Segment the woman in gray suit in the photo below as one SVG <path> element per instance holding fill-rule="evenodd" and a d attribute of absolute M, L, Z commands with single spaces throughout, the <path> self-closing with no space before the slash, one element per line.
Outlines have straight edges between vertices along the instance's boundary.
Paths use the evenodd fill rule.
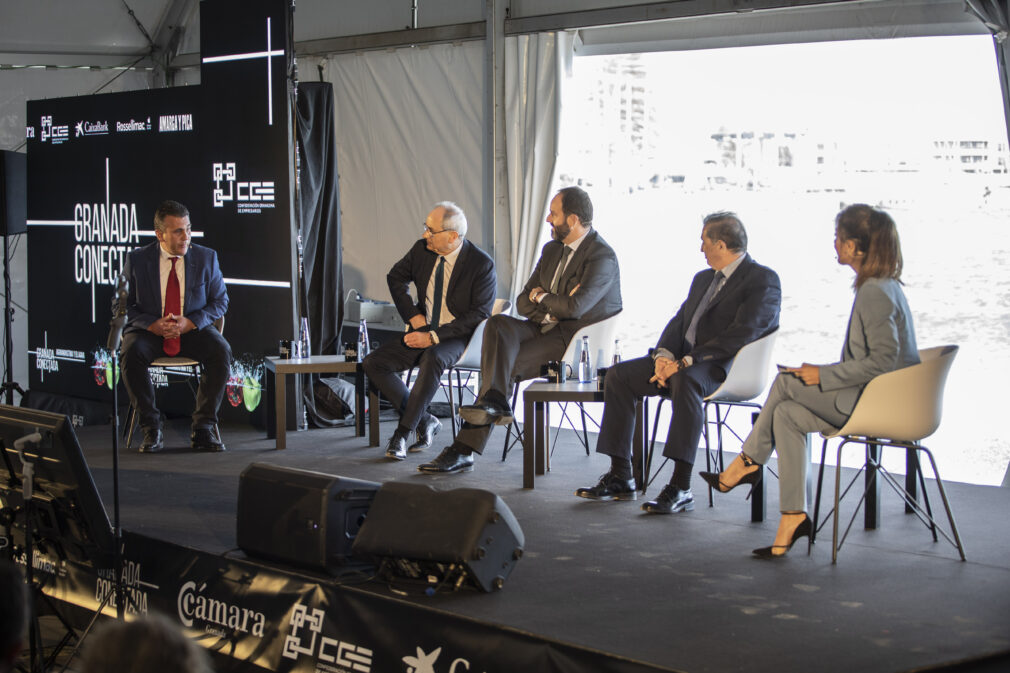
<path fill-rule="evenodd" d="M 778 453 L 781 519 L 773 545 L 753 550 L 759 558 L 783 557 L 796 540 L 809 535 L 813 524 L 806 512 L 807 432 L 830 432 L 843 425 L 852 412 L 863 389 L 873 377 L 920 362 L 911 314 L 901 286 L 902 255 L 896 226 L 889 214 L 864 204 L 848 206 L 837 215 L 834 244 L 839 264 L 850 266 L 855 272 L 855 295 L 841 361 L 830 365 L 805 364 L 795 368 L 784 368 L 775 381 L 760 414 L 739 455 L 722 473 L 699 473 L 714 489 L 724 493 L 743 483 L 755 484 L 760 477 L 759 466 L 766 463 L 774 450 Z"/>

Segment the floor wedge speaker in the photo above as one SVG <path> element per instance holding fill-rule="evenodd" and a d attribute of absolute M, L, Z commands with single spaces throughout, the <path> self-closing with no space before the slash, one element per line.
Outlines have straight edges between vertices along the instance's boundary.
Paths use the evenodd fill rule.
<path fill-rule="evenodd" d="M 379 483 L 262 463 L 252 463 L 241 473 L 238 496 L 237 545 L 250 556 L 331 572 L 349 560 L 353 542 L 368 512 Z"/>
<path fill-rule="evenodd" d="M 440 492 L 427 485 L 388 481 L 380 488 L 372 504 L 369 515 L 353 545 L 353 555 L 388 562 L 384 565 L 410 577 L 437 576 L 458 585 L 467 580 L 486 592 L 500 589 L 523 553 L 524 537 L 517 521 L 508 506 L 495 494 L 484 490 L 464 488 Z"/>

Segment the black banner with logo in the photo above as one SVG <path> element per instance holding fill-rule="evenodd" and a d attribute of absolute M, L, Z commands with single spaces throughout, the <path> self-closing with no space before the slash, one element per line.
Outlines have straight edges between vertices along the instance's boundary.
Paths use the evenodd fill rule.
<path fill-rule="evenodd" d="M 543 638 L 524 631 L 485 622 L 364 589 L 254 562 L 209 554 L 129 532 L 124 534 L 123 584 L 129 613 L 160 612 L 178 621 L 186 633 L 218 657 L 218 671 L 249 670 L 249 665 L 281 673 L 428 673 L 595 672 L 640 673 L 670 670 Z M 47 595 L 93 612 L 114 589 L 111 571 L 94 571 L 86 562 L 36 553 L 35 571 Z M 115 616 L 115 602 L 109 603 L 104 614 Z M 485 595 L 473 591 L 472 600 L 485 600 Z"/>
<path fill-rule="evenodd" d="M 262 356 L 275 353 L 279 339 L 292 337 L 294 325 L 292 182 L 291 118 L 288 95 L 290 9 L 284 0 L 218 0 L 201 3 L 202 85 L 28 102 L 28 185 L 29 387 L 33 390 L 99 401 L 111 401 L 112 364 L 105 344 L 116 281 L 128 250 L 154 241 L 153 213 L 163 199 L 175 199 L 190 208 L 194 242 L 217 250 L 230 299 L 225 333 L 236 357 L 228 390 L 229 406 L 246 416 L 261 404 Z"/>

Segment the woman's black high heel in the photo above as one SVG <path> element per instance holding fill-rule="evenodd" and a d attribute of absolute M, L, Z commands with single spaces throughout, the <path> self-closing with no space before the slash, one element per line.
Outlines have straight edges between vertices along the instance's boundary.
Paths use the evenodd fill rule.
<path fill-rule="evenodd" d="M 730 491 L 740 484 L 751 484 L 751 490 L 747 496 L 748 500 L 754 488 L 760 482 L 762 475 L 761 466 L 744 454 L 740 453 L 741 457 L 746 467 L 755 466 L 755 469 L 746 473 L 734 484 L 727 484 L 720 479 L 721 473 L 703 472 L 698 473 L 701 478 L 712 488 L 722 493 L 726 493 Z"/>
<path fill-rule="evenodd" d="M 791 539 L 789 545 L 775 545 L 754 549 L 752 553 L 759 558 L 766 559 L 779 558 L 784 557 L 798 539 L 810 536 L 812 529 L 812 522 L 808 515 L 804 514 L 804 519 L 795 529 Z M 780 553 L 776 553 L 775 550 L 784 550 Z"/>

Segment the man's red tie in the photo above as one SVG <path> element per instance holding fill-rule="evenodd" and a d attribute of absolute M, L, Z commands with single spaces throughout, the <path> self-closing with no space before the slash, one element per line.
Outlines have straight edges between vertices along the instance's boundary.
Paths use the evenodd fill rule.
<path fill-rule="evenodd" d="M 176 262 L 179 257 L 171 257 L 172 266 L 166 283 L 164 316 L 171 314 L 178 317 L 181 311 L 181 305 L 180 286 L 178 276 L 176 272 Z M 163 342 L 163 348 L 165 353 L 170 356 L 176 356 L 180 351 L 180 338 L 165 338 Z"/>

